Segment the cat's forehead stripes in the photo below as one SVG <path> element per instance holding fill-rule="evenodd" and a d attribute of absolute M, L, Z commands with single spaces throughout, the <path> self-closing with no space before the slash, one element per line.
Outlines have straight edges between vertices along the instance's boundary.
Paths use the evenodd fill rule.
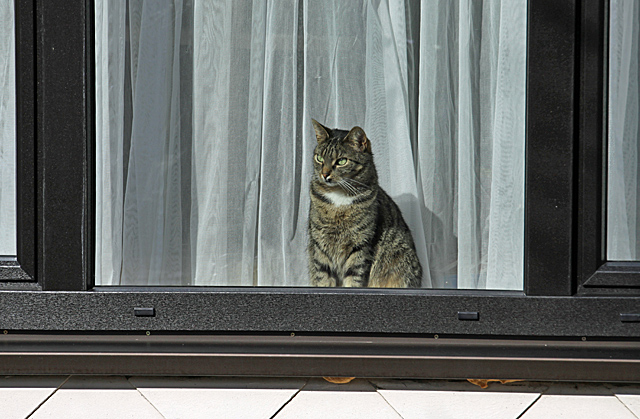
<path fill-rule="evenodd" d="M 323 155 L 321 156 L 336 158 L 345 154 L 345 150 L 344 141 L 347 135 L 348 135 L 348 131 L 338 130 L 333 130 L 329 132 L 330 135 L 328 139 L 318 146 L 317 153 Z"/>
<path fill-rule="evenodd" d="M 326 159 L 324 160 L 331 159 L 336 159 L 339 155 L 344 154 L 339 151 L 337 145 L 339 144 L 328 144 L 318 150 L 318 154 L 322 155 Z"/>

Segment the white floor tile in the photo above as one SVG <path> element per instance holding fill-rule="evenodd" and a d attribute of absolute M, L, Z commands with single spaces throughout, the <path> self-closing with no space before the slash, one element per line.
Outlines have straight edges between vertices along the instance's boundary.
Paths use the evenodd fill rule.
<path fill-rule="evenodd" d="M 278 411 L 277 418 L 421 418 L 510 419 L 520 417 L 524 418 L 637 419 L 640 415 L 640 385 L 610 384 L 515 383 L 507 385 L 493 385 L 484 390 L 463 381 L 427 380 L 373 380 L 374 385 L 360 378 L 346 385 L 335 385 L 320 379 L 176 378 L 72 377 L 65 383 L 66 377 L 24 377 L 0 377 L 0 419 L 26 418 L 37 408 L 32 418 L 118 418 L 154 419 L 169 418 L 270 418 Z"/>
<path fill-rule="evenodd" d="M 618 399 L 632 412 L 635 416 L 640 417 L 640 395 L 618 395 Z"/>
<path fill-rule="evenodd" d="M 521 419 L 575 418 L 586 419 L 601 419 L 605 418 L 626 419 L 637 419 L 605 386 L 601 385 L 575 384 L 577 385 L 559 384 L 553 386 L 523 415 Z"/>
<path fill-rule="evenodd" d="M 276 419 L 301 419 L 316 418 L 320 419 L 333 418 L 346 418 L 351 419 L 358 418 L 395 419 L 402 418 L 398 414 L 370 384 L 363 380 L 355 380 L 349 384 L 337 385 L 313 379 L 289 404 L 288 403 L 276 417 Z"/>
<path fill-rule="evenodd" d="M 395 380 L 373 379 L 370 381 L 380 390 L 412 390 L 435 391 L 451 391 L 478 392 L 482 394 L 495 392 L 506 393 L 533 393 L 540 394 L 548 389 L 550 383 L 521 381 L 504 384 L 497 382 L 490 383 L 488 388 L 483 389 L 465 380 Z"/>
<path fill-rule="evenodd" d="M 63 376 L 35 377 L 37 376 L 10 376 L 6 377 L 0 377 L 0 418 L 7 419 L 24 419 L 30 414 L 54 392 L 64 381 L 67 377 Z"/>
<path fill-rule="evenodd" d="M 129 383 L 124 377 L 91 377 L 73 376 L 46 402 L 31 416 L 35 419 L 48 418 L 73 419 L 84 419 L 88 418 L 95 419 L 162 419 L 162 415 L 133 387 Z"/>
<path fill-rule="evenodd" d="M 637 385 L 610 385 L 609 387 L 611 390 L 624 405 L 633 413 L 640 418 L 640 385 L 636 384 Z"/>
<path fill-rule="evenodd" d="M 166 419 L 181 418 L 195 419 L 202 418 L 270 418 L 304 386 L 307 380 L 299 379 L 235 379 L 213 378 L 156 378 L 136 377 L 129 380 L 162 414 Z"/>
<path fill-rule="evenodd" d="M 405 419 L 450 419 L 464 418 L 469 419 L 485 419 L 489 418 L 496 419 L 514 419 L 518 417 L 540 396 L 536 393 L 461 391 L 435 391 L 413 390 L 379 390 L 379 392 L 396 411 Z"/>

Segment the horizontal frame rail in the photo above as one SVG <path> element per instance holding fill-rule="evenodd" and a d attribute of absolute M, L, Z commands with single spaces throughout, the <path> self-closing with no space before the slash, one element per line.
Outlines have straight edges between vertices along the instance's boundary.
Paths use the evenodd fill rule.
<path fill-rule="evenodd" d="M 142 335 L 102 336 L 88 335 L 6 335 L 0 339 L 0 374 L 70 374 L 262 376 L 347 376 L 428 379 L 498 378 L 503 379 L 589 381 L 635 381 L 640 363 L 640 341 L 578 341 L 433 338 L 309 336 L 244 336 L 224 335 L 214 336 Z"/>

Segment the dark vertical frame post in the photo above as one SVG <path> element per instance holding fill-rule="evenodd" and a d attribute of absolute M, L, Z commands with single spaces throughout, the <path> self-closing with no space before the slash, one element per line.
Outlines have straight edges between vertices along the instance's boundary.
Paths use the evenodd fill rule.
<path fill-rule="evenodd" d="M 579 146 L 580 165 L 579 170 L 578 235 L 578 262 L 577 267 L 578 283 L 582 284 L 604 264 L 604 218 L 604 204 L 605 182 L 604 178 L 605 160 L 605 125 L 607 61 L 606 52 L 609 1 L 585 0 L 581 12 L 581 22 L 580 65 Z"/>
<path fill-rule="evenodd" d="M 84 193 L 85 205 L 85 215 L 83 220 L 84 230 L 83 238 L 85 252 L 84 259 L 84 285 L 88 290 L 95 286 L 95 251 L 96 189 L 96 147 L 95 143 L 96 121 L 95 85 L 96 87 L 95 72 L 95 6 L 93 0 L 85 0 L 86 9 L 85 16 L 85 67 L 86 71 L 85 90 L 85 102 L 86 108 L 85 121 L 86 125 L 85 158 L 85 189 Z"/>
<path fill-rule="evenodd" d="M 86 290 L 89 269 L 89 212 L 88 147 L 89 129 L 88 119 L 88 89 L 86 32 L 87 10 L 85 0 L 75 0 L 62 2 L 36 2 L 37 92 L 37 132 L 38 212 L 37 222 L 38 240 L 38 270 L 39 280 L 44 290 Z"/>
<path fill-rule="evenodd" d="M 573 293 L 574 237 L 573 220 L 575 188 L 574 164 L 575 156 L 574 140 L 575 134 L 576 78 L 575 80 L 578 3 L 573 0 L 542 0 L 529 2 L 528 51 L 526 175 L 525 218 L 525 291 L 527 295 L 569 296 Z"/>

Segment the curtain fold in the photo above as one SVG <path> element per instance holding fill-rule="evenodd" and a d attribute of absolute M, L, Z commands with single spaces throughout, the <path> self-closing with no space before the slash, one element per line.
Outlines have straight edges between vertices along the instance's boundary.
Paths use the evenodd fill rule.
<path fill-rule="evenodd" d="M 640 142 L 640 133 L 638 124 L 640 115 L 640 83 L 639 62 L 640 40 L 640 5 L 635 1 L 616 0 L 611 2 L 610 15 L 609 82 L 608 143 L 607 233 L 607 259 L 617 261 L 640 260 L 640 174 L 639 170 Z"/>
<path fill-rule="evenodd" d="M 144 0 L 131 0 L 127 2 L 96 2 L 96 42 L 101 48 L 96 49 L 97 157 L 96 272 L 102 284 L 127 285 L 181 285 L 190 283 L 190 258 L 184 263 L 184 193 L 188 191 L 182 180 L 184 153 L 181 147 L 186 140 L 181 124 L 181 77 L 183 2 L 165 2 L 164 7 Z"/>
<path fill-rule="evenodd" d="M 418 170 L 424 207 L 423 224 L 433 284 L 439 288 L 496 289 L 523 289 L 524 199 L 524 163 L 526 60 L 526 1 L 480 1 L 466 0 L 461 2 L 438 1 L 422 3 L 418 135 Z"/>
<path fill-rule="evenodd" d="M 360 124 L 371 138 L 380 184 L 396 201 L 412 231 L 424 270 L 423 287 L 522 289 L 526 17 L 526 1 L 423 2 L 399 0 L 328 1 L 292 0 L 203 0 L 164 2 L 163 8 L 144 0 L 129 0 L 125 6 L 106 0 L 96 2 L 99 150 L 96 281 L 104 285 L 191 285 L 308 286 L 306 246 L 312 151 L 316 142 L 310 122 L 311 117 L 328 126 L 347 129 Z"/>
<path fill-rule="evenodd" d="M 0 256 L 15 256 L 17 252 L 16 199 L 16 155 L 15 80 L 15 44 L 14 11 L 12 2 L 0 2 L 0 9 L 0 222 Z"/>

